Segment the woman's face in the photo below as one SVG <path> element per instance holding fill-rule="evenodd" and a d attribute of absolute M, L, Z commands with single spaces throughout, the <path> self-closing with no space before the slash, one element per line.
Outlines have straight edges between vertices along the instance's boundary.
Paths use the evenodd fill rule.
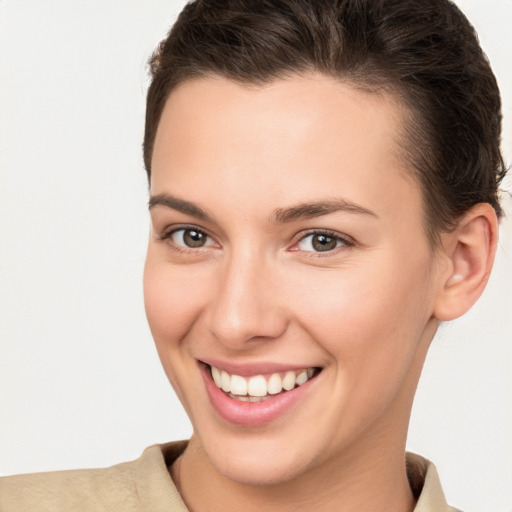
<path fill-rule="evenodd" d="M 420 191 L 399 160 L 399 141 L 402 118 L 401 108 L 381 95 L 370 95 L 321 75 L 277 80 L 263 87 L 245 87 L 222 78 L 199 79 L 180 85 L 169 97 L 159 125 L 152 162 L 151 207 L 152 228 L 145 271 L 145 299 L 148 319 L 163 366 L 190 418 L 202 450 L 216 469 L 232 480 L 250 483 L 272 483 L 291 479 L 342 458 L 377 456 L 385 450 L 403 450 L 410 406 L 425 354 L 438 323 L 432 314 L 439 272 L 425 235 Z"/>

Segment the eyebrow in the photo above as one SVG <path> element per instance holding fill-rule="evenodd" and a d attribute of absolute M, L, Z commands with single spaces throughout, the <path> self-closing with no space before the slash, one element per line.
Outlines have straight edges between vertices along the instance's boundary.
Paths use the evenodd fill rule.
<path fill-rule="evenodd" d="M 211 221 L 212 219 L 211 215 L 205 210 L 194 203 L 165 194 L 158 194 L 154 196 L 151 196 L 148 204 L 149 210 L 155 206 L 160 205 L 175 210 L 184 214 L 193 216 L 199 219 L 204 220 Z"/>
<path fill-rule="evenodd" d="M 279 208 L 274 211 L 271 218 L 271 222 L 278 223 L 286 223 L 299 220 L 309 219 L 341 211 L 356 214 L 362 214 L 371 216 L 378 218 L 377 214 L 370 210 L 347 200 L 343 199 L 336 199 L 307 203 L 303 203 L 284 209 Z"/>
<path fill-rule="evenodd" d="M 302 203 L 286 208 L 279 208 L 274 210 L 270 218 L 270 222 L 283 224 L 299 220 L 309 219 L 326 215 L 340 211 L 355 214 L 360 214 L 372 216 L 378 218 L 377 214 L 366 208 L 344 199 L 335 199 L 333 200 L 325 200 L 308 203 Z M 175 210 L 184 214 L 193 216 L 201 220 L 212 221 L 212 216 L 205 210 L 193 202 L 177 198 L 164 193 L 151 196 L 148 205 L 150 209 L 158 205 L 166 207 Z"/>

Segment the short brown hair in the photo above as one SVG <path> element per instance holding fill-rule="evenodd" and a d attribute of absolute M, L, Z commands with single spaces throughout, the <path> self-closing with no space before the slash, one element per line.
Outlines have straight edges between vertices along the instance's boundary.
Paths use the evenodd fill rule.
<path fill-rule="evenodd" d="M 197 0 L 186 5 L 172 28 L 150 60 L 151 84 L 148 91 L 144 144 L 144 163 L 150 180 L 153 144 L 164 105 L 171 91 L 179 84 L 195 78 L 217 75 L 245 84 L 262 85 L 278 78 L 315 71 L 337 78 L 369 91 L 382 91 L 398 98 L 412 113 L 405 129 L 404 152 L 423 191 L 427 235 L 435 243 L 440 232 L 451 229 L 468 209 L 480 202 L 490 203 L 500 217 L 498 187 L 506 171 L 500 148 L 501 130 L 501 102 L 498 87 L 488 61 L 479 44 L 475 30 L 457 7 L 447 0 Z"/>

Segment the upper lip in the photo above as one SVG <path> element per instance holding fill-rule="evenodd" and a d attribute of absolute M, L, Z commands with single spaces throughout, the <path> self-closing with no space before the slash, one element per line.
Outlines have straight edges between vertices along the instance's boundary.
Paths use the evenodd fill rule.
<path fill-rule="evenodd" d="M 215 367 L 220 370 L 223 370 L 232 375 L 249 376 L 301 370 L 311 368 L 318 368 L 318 366 L 309 364 L 295 364 L 271 362 L 264 362 L 236 363 L 214 359 L 200 359 L 199 362 Z"/>

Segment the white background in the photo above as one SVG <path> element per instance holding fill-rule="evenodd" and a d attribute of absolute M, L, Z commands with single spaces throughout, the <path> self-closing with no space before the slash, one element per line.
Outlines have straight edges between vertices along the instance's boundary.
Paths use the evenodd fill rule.
<path fill-rule="evenodd" d="M 146 239 L 148 235 L 147 188 L 141 154 L 147 58 L 185 2 L 181 1 L 29 0 L 0 0 L 0 474 L 70 468 L 104 466 L 138 457 L 146 445 L 190 436 L 191 428 L 160 367 L 144 315 L 141 283 Z M 472 312 L 453 324 L 443 326 L 433 345 L 419 389 L 411 424 L 409 448 L 435 460 L 449 501 L 468 512 L 512 511 L 512 221 L 504 220 L 497 264 L 487 291 Z M 512 82 L 511 53 L 512 0 L 461 0 L 457 2 L 475 24 L 501 84 L 506 120 L 504 147 L 508 163 L 511 159 Z M 512 217 L 511 199 L 506 206 Z M 510 178 L 505 187 L 512 191 Z"/>

